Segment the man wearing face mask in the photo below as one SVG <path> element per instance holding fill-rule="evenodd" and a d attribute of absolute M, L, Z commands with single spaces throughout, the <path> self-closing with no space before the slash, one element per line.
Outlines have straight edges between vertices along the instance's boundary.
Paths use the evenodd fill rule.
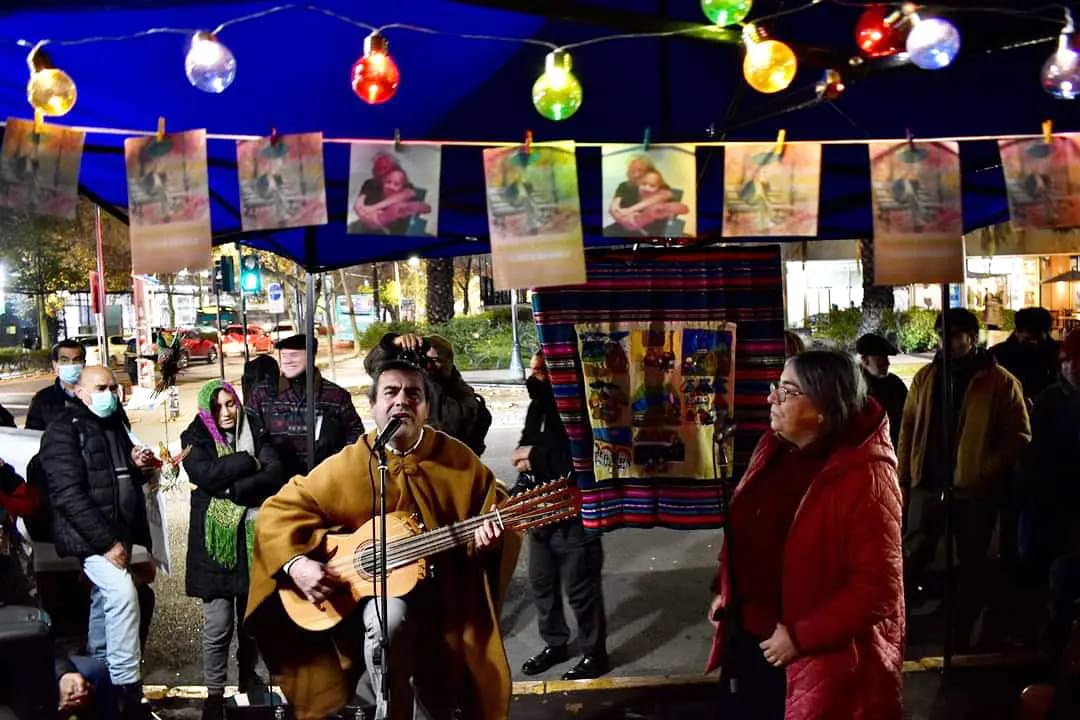
<path fill-rule="evenodd" d="M 25 425 L 26 429 L 43 430 L 64 410 L 68 403 L 76 402 L 74 387 L 85 364 L 86 351 L 83 345 L 75 340 L 65 339 L 54 345 L 50 353 L 53 370 L 57 377 L 54 383 L 36 393 L 30 403 Z"/>
<path fill-rule="evenodd" d="M 143 492 L 144 472 L 153 469 L 153 453 L 148 448 L 136 448 L 120 415 L 116 380 L 110 369 L 98 366 L 84 368 L 73 390 L 79 402 L 68 406 L 45 430 L 40 457 L 49 492 L 56 548 L 60 557 L 77 557 L 104 609 L 106 662 L 112 683 L 117 688 L 117 717 L 124 719 L 138 717 L 142 697 L 139 630 L 140 610 L 137 592 L 130 569 L 131 550 L 134 544 L 152 547 Z"/>
<path fill-rule="evenodd" d="M 280 377 L 276 387 L 256 384 L 252 389 L 250 398 L 245 398 L 246 407 L 258 416 L 269 434 L 275 450 L 282 461 L 284 479 L 307 473 L 309 469 L 307 446 L 307 406 L 306 349 L 308 340 L 306 335 L 298 334 L 279 341 L 276 346 L 280 353 Z M 314 381 L 316 413 L 315 436 L 315 457 L 311 468 L 356 441 L 364 432 L 364 427 L 348 391 L 321 376 L 316 368 Z M 318 340 L 313 337 L 314 353 L 318 353 Z"/>

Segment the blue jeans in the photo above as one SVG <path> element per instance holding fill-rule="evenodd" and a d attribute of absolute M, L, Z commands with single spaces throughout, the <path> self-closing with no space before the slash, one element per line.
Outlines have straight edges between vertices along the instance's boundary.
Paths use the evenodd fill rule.
<path fill-rule="evenodd" d="M 108 671 L 105 664 L 92 657 L 82 656 L 70 656 L 69 659 L 79 673 L 90 683 L 94 712 L 91 716 L 105 720 L 113 720 L 115 716 L 115 703 Z"/>
<path fill-rule="evenodd" d="M 103 635 L 104 639 L 104 657 L 112 683 L 116 685 L 128 685 L 139 682 L 141 678 L 139 629 L 140 611 L 137 592 L 130 572 L 126 569 L 117 568 L 102 555 L 93 555 L 83 560 L 83 571 L 94 586 L 92 591 L 90 625 L 88 640 L 91 654 L 100 659 Z"/>

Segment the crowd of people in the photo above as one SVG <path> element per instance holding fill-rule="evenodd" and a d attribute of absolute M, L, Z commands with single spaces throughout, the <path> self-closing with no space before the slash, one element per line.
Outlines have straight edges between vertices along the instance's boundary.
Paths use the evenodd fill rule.
<path fill-rule="evenodd" d="M 348 392 L 318 374 L 308 379 L 306 359 L 318 340 L 299 335 L 278 342 L 279 362 L 265 355 L 246 363 L 241 391 L 217 379 L 199 390 L 197 413 L 181 437 L 191 494 L 185 588 L 203 606 L 204 719 L 224 718 L 230 643 L 236 636 L 239 690 L 254 698 L 270 680 L 256 672 L 260 654 L 299 718 L 328 718 L 367 696 L 380 718 L 508 717 L 511 675 L 500 629 L 500 607 L 519 547 L 497 513 L 474 521 L 508 499 L 573 473 L 569 439 L 560 417 L 543 353 L 532 358 L 525 426 L 511 459 L 518 481 L 506 489 L 481 460 L 492 414 L 455 366 L 452 345 L 440 337 L 388 334 L 365 359 L 374 429 L 367 433 Z M 716 629 L 708 669 L 721 668 L 723 703 L 733 718 L 902 718 L 907 609 L 933 601 L 928 579 L 950 510 L 959 569 L 954 643 L 962 650 L 971 647 L 974 623 L 987 602 L 991 538 L 1019 577 L 1051 579 L 1051 637 L 1060 649 L 1069 637 L 1080 596 L 1080 495 L 1073 486 L 1078 467 L 1068 448 L 1080 438 L 1080 330 L 1056 343 L 1042 309 L 1020 310 L 1010 340 L 983 351 L 974 314 L 953 308 L 937 320 L 942 348 L 907 386 L 888 370 L 897 348 L 881 335 L 860 337 L 854 353 L 807 349 L 788 339 L 789 359 L 768 394 L 771 430 L 762 437 L 733 495 L 707 617 Z M 89 585 L 85 654 L 58 654 L 53 690 L 58 708 L 90 717 L 145 718 L 140 659 L 153 608 L 153 563 L 134 563 L 134 547 L 152 547 L 143 486 L 159 467 L 154 455 L 134 434 L 117 396 L 117 379 L 107 367 L 85 366 L 85 348 L 65 340 L 51 351 L 56 380 L 33 398 L 26 425 L 43 431 L 42 450 L 27 467 L 27 483 L 0 460 L 0 574 L 4 604 L 39 605 L 34 574 L 13 519 L 25 517 L 36 539 L 48 538 L 61 556 L 76 558 Z M 609 672 L 601 537 L 584 529 L 580 517 L 528 531 L 528 578 L 543 646 L 520 669 L 526 675 L 542 674 L 574 657 L 563 595 L 575 616 L 579 659 L 562 674 L 566 680 L 597 678 Z M 427 578 L 407 594 L 387 598 L 385 617 L 372 590 L 364 553 L 336 558 L 328 548 L 381 515 L 375 468 L 386 468 L 386 508 L 429 530 L 466 522 L 457 546 L 427 560 Z M 347 596 L 357 608 L 317 631 L 289 618 L 284 589 L 326 614 Z M 314 456 L 308 456 L 308 408 L 314 405 Z"/>

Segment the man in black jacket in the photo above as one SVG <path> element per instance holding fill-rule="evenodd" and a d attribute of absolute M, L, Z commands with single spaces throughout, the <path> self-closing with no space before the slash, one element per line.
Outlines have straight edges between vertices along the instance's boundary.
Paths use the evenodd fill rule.
<path fill-rule="evenodd" d="M 53 383 L 37 392 L 30 402 L 25 428 L 44 431 L 49 423 L 57 417 L 70 402 L 77 402 L 74 393 L 74 387 L 85 364 L 86 354 L 84 346 L 75 340 L 65 339 L 53 346 L 50 354 L 53 370 L 57 377 Z"/>
<path fill-rule="evenodd" d="M 606 648 L 606 623 L 601 582 L 603 551 L 599 535 L 586 532 L 579 517 L 558 524 L 529 531 L 529 578 L 538 615 L 539 631 L 546 647 L 523 664 L 522 673 L 535 676 L 568 659 L 569 630 L 563 615 L 562 590 L 564 586 L 578 625 L 578 644 L 584 657 L 561 677 L 568 680 L 596 678 L 608 672 L 609 664 Z M 532 376 L 526 381 L 531 400 L 519 446 L 511 456 L 515 469 L 522 473 L 511 494 L 524 491 L 539 483 L 570 475 L 572 471 L 569 439 L 560 419 L 543 354 L 538 352 L 531 360 Z"/>
<path fill-rule="evenodd" d="M 43 437 L 40 459 L 46 477 L 53 518 L 54 541 L 60 557 L 77 557 L 104 606 L 106 660 L 111 680 L 116 689 L 119 718 L 136 717 L 142 700 L 139 629 L 140 611 L 137 592 L 129 567 L 132 544 L 152 547 L 143 493 L 144 471 L 153 468 L 153 453 L 147 448 L 136 448 L 118 411 L 117 382 L 108 367 L 84 368 L 74 389 L 80 403 L 69 406 L 49 425 Z"/>
<path fill-rule="evenodd" d="M 885 338 L 880 335 L 869 333 L 860 337 L 856 343 L 856 352 L 860 357 L 860 363 L 863 375 L 867 383 L 868 394 L 878 402 L 886 412 L 890 425 L 890 436 L 895 450 L 898 446 L 903 411 L 908 392 L 905 383 L 897 376 L 889 372 L 890 364 L 889 357 L 899 354 L 897 348 Z"/>

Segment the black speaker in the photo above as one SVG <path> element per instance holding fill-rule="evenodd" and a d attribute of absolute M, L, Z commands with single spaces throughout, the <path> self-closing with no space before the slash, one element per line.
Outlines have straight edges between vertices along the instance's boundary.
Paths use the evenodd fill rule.
<path fill-rule="evenodd" d="M 48 615 L 36 607 L 9 605 L 0 605 L 0 705 L 8 706 L 20 720 L 45 720 L 56 717 L 58 701 L 58 681 L 55 675 L 54 648 Z"/>

